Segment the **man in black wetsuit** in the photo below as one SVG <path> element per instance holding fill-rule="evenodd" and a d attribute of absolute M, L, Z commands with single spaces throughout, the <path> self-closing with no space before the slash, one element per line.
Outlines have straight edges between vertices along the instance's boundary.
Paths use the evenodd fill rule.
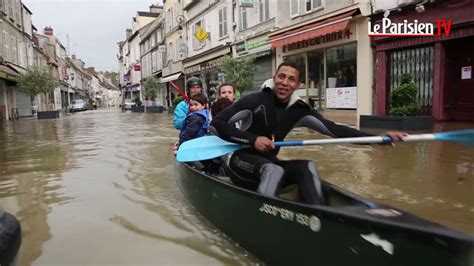
<path fill-rule="evenodd" d="M 293 93 L 300 85 L 300 71 L 294 63 L 284 62 L 279 65 L 276 73 L 273 78 L 274 88 L 264 87 L 260 93 L 250 94 L 218 114 L 212 122 L 220 137 L 231 142 L 250 145 L 253 147 L 234 152 L 230 157 L 227 163 L 229 174 L 233 183 L 239 186 L 258 191 L 266 195 L 277 196 L 281 187 L 291 184 L 298 184 L 300 195 L 302 202 L 313 204 L 325 204 L 323 193 L 315 165 L 312 161 L 304 160 L 281 161 L 277 157 L 279 149 L 274 146 L 272 141 L 282 141 L 294 126 L 308 125 L 323 134 L 336 138 L 370 136 L 370 134 L 335 123 L 322 117 L 319 113 Z M 248 110 L 251 112 L 251 126 L 244 131 L 236 128 L 233 124 L 228 122 L 231 117 L 238 113 Z M 390 136 L 394 142 L 402 139 L 407 134 L 400 132 L 387 132 L 383 135 Z"/>

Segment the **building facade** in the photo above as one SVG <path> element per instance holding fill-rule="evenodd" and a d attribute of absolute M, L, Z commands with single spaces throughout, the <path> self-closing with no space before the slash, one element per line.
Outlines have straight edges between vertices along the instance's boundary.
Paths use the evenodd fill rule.
<path fill-rule="evenodd" d="M 372 54 L 368 33 L 366 15 L 370 12 L 366 3 L 353 3 L 353 1 L 306 1 L 294 0 L 279 4 L 276 26 L 290 25 L 274 32 L 269 37 L 269 41 L 276 52 L 276 64 L 289 60 L 296 62 L 303 72 L 301 76 L 301 88 L 296 92 L 317 109 L 347 109 L 357 111 L 357 115 L 372 113 L 372 86 L 373 82 L 372 69 Z"/>
<path fill-rule="evenodd" d="M 220 70 L 221 61 L 226 56 L 232 56 L 232 45 L 235 39 L 233 27 L 234 20 L 233 11 L 233 5 L 231 1 L 224 1 L 223 0 L 210 3 L 202 1 L 190 1 L 184 7 L 187 20 L 187 39 L 188 57 L 184 60 L 183 67 L 186 78 L 194 76 L 198 77 L 202 80 L 204 93 L 215 92 L 219 84 L 224 82 L 224 78 Z"/>
<path fill-rule="evenodd" d="M 235 31 L 235 40 L 233 48 L 233 57 L 240 57 L 251 56 L 255 57 L 255 62 L 257 69 L 254 78 L 256 86 L 260 86 L 265 81 L 273 76 L 275 61 L 275 55 L 274 50 L 268 40 L 269 35 L 273 32 L 277 30 L 276 23 L 276 15 L 279 3 L 277 1 L 262 0 L 249 4 L 241 3 L 233 9 L 235 20 L 232 24 Z"/>
<path fill-rule="evenodd" d="M 420 23 L 427 22 L 437 25 L 435 21 L 439 19 L 446 19 L 447 24 L 442 26 L 442 36 L 402 37 L 398 36 L 374 37 L 373 42 L 376 58 L 376 115 L 387 115 L 390 107 L 390 92 L 399 84 L 401 75 L 410 72 L 419 88 L 417 99 L 422 108 L 422 114 L 432 116 L 438 121 L 452 120 L 463 121 L 474 121 L 474 79 L 471 72 L 474 67 L 474 1 L 431 1 L 424 3 L 408 3 L 402 6 L 396 6 L 389 10 L 389 14 L 385 13 L 392 23 L 399 23 L 405 21 L 412 22 L 416 20 Z M 378 23 L 385 17 L 382 9 L 370 17 L 374 25 Z M 438 32 L 437 26 L 434 31 Z"/>

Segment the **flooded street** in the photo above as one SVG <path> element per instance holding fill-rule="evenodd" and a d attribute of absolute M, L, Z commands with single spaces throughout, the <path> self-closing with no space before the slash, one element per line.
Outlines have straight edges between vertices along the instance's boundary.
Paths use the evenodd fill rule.
<path fill-rule="evenodd" d="M 4 124 L 0 131 L 0 206 L 20 219 L 23 231 L 23 239 L 18 265 L 112 264 L 135 265 L 140 264 L 247 265 L 259 262 L 220 233 L 194 210 L 190 207 L 177 187 L 174 175 L 174 157 L 170 154 L 178 133 L 172 126 L 172 116 L 168 114 L 123 113 L 116 109 L 105 109 L 67 115 L 55 120 L 22 119 Z M 280 158 L 302 158 L 315 160 L 324 179 L 369 199 L 394 206 L 465 232 L 474 233 L 474 149 L 451 143 L 431 142 L 399 144 L 395 150 L 385 146 L 341 145 L 315 146 L 282 149 Z M 474 128 L 473 124 L 450 123 L 437 127 L 436 131 Z M 291 139 L 314 138 L 307 129 L 297 129 L 290 135 Z"/>

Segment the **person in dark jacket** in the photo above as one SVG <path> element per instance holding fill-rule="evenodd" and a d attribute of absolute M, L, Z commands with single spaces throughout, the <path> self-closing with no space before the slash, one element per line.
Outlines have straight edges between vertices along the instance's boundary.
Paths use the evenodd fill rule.
<path fill-rule="evenodd" d="M 299 88 L 300 71 L 294 63 L 288 62 L 282 62 L 278 67 L 273 79 L 274 88 L 264 87 L 261 92 L 248 95 L 219 113 L 213 120 L 211 124 L 217 131 L 222 139 L 235 143 L 249 145 L 250 147 L 236 151 L 228 159 L 227 165 L 229 174 L 233 183 L 239 186 L 257 191 L 269 196 L 277 196 L 281 187 L 291 184 L 298 184 L 299 192 L 302 202 L 313 204 L 326 204 L 316 167 L 312 161 L 304 160 L 294 160 L 284 161 L 277 158 L 279 149 L 274 146 L 272 141 L 283 141 L 292 128 L 300 126 L 307 126 L 329 136 L 338 138 L 370 136 L 370 134 L 345 126 L 337 124 L 324 118 L 294 93 Z M 242 111 L 250 112 L 252 121 L 246 131 L 236 128 L 233 124 L 228 122 L 231 117 Z M 402 139 L 407 134 L 400 132 L 385 132 L 394 142 Z"/>
<path fill-rule="evenodd" d="M 207 97 L 202 93 L 197 93 L 190 97 L 189 107 L 190 113 L 186 117 L 183 124 L 179 137 L 179 145 L 188 140 L 203 136 L 206 134 L 208 129 L 210 120 L 209 117 L 209 113 L 207 109 Z"/>

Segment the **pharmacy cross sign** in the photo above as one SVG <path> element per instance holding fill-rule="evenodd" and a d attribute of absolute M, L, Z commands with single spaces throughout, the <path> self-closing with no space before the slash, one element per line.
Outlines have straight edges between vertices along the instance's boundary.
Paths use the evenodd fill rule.
<path fill-rule="evenodd" d="M 208 38 L 208 34 L 203 27 L 200 27 L 195 34 L 196 38 L 201 42 L 203 42 Z"/>

